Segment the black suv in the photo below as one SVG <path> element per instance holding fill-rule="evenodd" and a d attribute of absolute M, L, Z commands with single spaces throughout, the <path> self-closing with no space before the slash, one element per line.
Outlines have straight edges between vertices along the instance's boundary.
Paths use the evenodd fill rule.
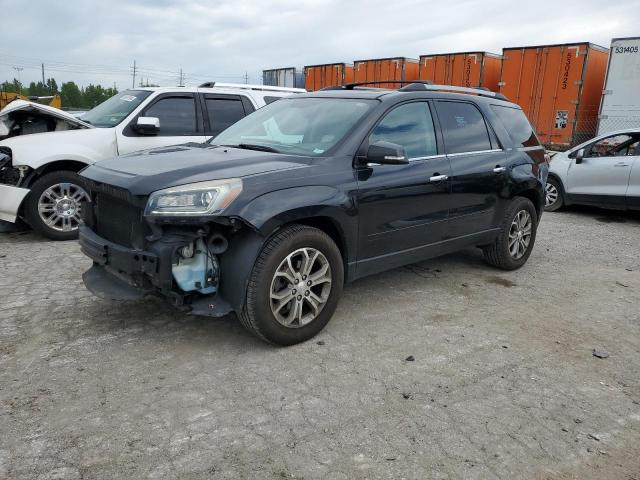
<path fill-rule="evenodd" d="M 271 343 L 290 345 L 309 339 L 325 326 L 336 309 L 345 282 L 471 246 L 479 246 L 490 264 L 508 271 L 522 266 L 531 254 L 542 209 L 549 161 L 521 109 L 501 95 L 482 90 L 414 83 L 398 90 L 363 88 L 353 85 L 286 98 L 258 110 L 204 144 L 192 144 L 156 149 L 99 162 L 81 172 L 90 185 L 92 202 L 83 207 L 84 224 L 80 230 L 80 247 L 95 263 L 82 277 L 87 288 L 104 299 L 137 299 L 150 294 L 163 296 L 176 306 L 197 315 L 221 316 L 234 311 L 248 330 Z"/>

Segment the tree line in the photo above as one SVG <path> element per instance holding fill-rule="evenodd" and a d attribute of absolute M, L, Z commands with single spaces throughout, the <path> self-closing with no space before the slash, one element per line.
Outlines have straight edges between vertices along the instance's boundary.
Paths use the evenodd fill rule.
<path fill-rule="evenodd" d="M 44 84 L 42 81 L 35 82 L 31 82 L 28 87 L 22 84 L 16 79 L 10 82 L 6 81 L 0 84 L 0 91 L 19 93 L 24 96 L 41 96 L 60 95 L 63 109 L 91 109 L 119 92 L 114 88 L 104 88 L 100 84 L 96 85 L 90 84 L 85 87 L 80 87 L 72 81 L 62 83 L 59 88 L 55 78 L 48 78 Z"/>

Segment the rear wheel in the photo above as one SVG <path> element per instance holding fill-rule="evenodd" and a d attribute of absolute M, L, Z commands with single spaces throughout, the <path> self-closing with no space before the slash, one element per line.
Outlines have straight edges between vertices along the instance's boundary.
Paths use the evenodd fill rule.
<path fill-rule="evenodd" d="M 499 234 L 493 243 L 483 248 L 485 260 L 493 266 L 506 270 L 514 270 L 525 264 L 531 253 L 535 241 L 538 217 L 534 205 L 529 199 L 522 197 L 516 197 L 512 201 L 504 215 Z"/>
<path fill-rule="evenodd" d="M 281 345 L 292 345 L 312 338 L 327 324 L 334 312 L 342 292 L 344 273 L 341 254 L 333 240 L 321 230 L 303 225 L 292 225 L 285 228 L 269 239 L 263 248 L 252 270 L 244 306 L 239 316 L 242 324 L 252 333 L 264 340 Z"/>
<path fill-rule="evenodd" d="M 67 240 L 77 238 L 81 215 L 81 203 L 90 200 L 86 183 L 77 173 L 70 171 L 60 171 L 43 175 L 32 185 L 31 190 L 25 201 L 25 217 L 32 228 L 46 237 L 55 240 Z"/>
<path fill-rule="evenodd" d="M 552 177 L 549 177 L 546 184 L 545 189 L 545 211 L 553 212 L 559 209 L 564 205 L 562 188 L 559 181 Z"/>

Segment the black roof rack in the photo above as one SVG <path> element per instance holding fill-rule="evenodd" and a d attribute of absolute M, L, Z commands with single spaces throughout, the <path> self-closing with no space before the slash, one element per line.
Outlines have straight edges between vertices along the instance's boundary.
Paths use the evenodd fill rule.
<path fill-rule="evenodd" d="M 366 85 L 395 84 L 406 84 L 397 91 L 409 92 L 407 91 L 437 91 L 473 94 L 480 96 L 502 100 L 509 101 L 507 97 L 500 93 L 493 92 L 485 87 L 479 87 L 475 88 L 454 86 L 450 85 L 436 85 L 429 81 L 416 80 L 406 81 L 388 80 L 390 81 L 377 81 L 350 83 L 339 86 L 326 87 L 322 90 L 353 90 L 357 87 Z"/>
<path fill-rule="evenodd" d="M 372 85 L 393 84 L 407 85 L 416 82 L 412 80 L 410 81 L 404 80 L 387 80 L 383 81 L 376 81 L 360 82 L 348 83 L 343 85 L 339 85 L 326 87 L 321 90 L 353 90 L 357 87 L 368 85 Z M 433 82 L 427 81 L 420 81 L 430 85 Z"/>

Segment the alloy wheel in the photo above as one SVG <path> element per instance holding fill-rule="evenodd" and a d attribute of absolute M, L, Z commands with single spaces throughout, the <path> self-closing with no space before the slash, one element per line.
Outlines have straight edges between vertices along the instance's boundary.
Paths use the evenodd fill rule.
<path fill-rule="evenodd" d="M 292 328 L 299 328 L 307 325 L 317 318 L 327 302 L 331 291 L 332 274 L 329 262 L 323 253 L 314 248 L 307 247 L 296 250 L 287 256 L 278 266 L 271 282 L 270 295 L 271 310 L 276 320 L 285 327 Z"/>
<path fill-rule="evenodd" d="M 41 220 L 47 227 L 60 232 L 69 232 L 78 229 L 81 218 L 81 202 L 90 200 L 88 193 L 81 187 L 72 183 L 59 183 L 51 186 L 42 192 L 38 201 L 38 213 Z"/>
<path fill-rule="evenodd" d="M 550 183 L 546 183 L 545 190 L 545 207 L 548 207 L 554 204 L 558 200 L 559 194 L 558 190 L 554 184 Z"/>
<path fill-rule="evenodd" d="M 519 210 L 516 214 L 511 224 L 509 232 L 508 243 L 509 252 L 512 257 L 517 260 L 523 257 L 527 251 L 531 240 L 533 224 L 531 214 L 526 210 Z"/>

